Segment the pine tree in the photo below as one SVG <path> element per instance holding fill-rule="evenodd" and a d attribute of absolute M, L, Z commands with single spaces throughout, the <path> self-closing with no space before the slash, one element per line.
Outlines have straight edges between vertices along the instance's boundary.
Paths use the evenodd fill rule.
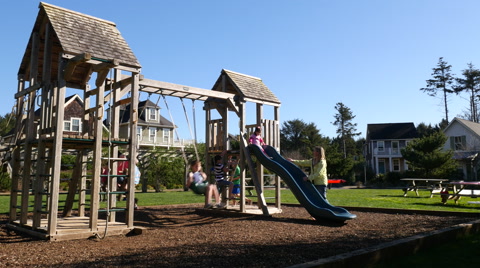
<path fill-rule="evenodd" d="M 337 114 L 334 115 L 335 121 L 331 123 L 337 127 L 336 133 L 341 140 L 343 153 L 344 153 L 344 158 L 348 157 L 347 156 L 347 142 L 353 141 L 354 137 L 360 135 L 362 132 L 357 132 L 356 128 L 357 124 L 352 122 L 355 117 L 350 109 L 342 103 L 340 102 L 336 104 L 335 109 L 337 110 Z"/>
<path fill-rule="evenodd" d="M 408 162 L 411 167 L 423 174 L 424 178 L 446 178 L 456 170 L 456 163 L 453 158 L 453 151 L 442 151 L 443 147 L 448 138 L 443 132 L 439 131 L 427 136 L 415 139 L 411 142 L 409 142 L 407 146 L 401 150 L 402 155 Z"/>
<path fill-rule="evenodd" d="M 455 79 L 451 72 L 451 66 L 447 62 L 443 60 L 443 57 L 440 57 L 436 68 L 433 68 L 433 74 L 432 72 L 433 79 L 426 80 L 427 84 L 427 88 L 422 88 L 419 90 L 426 92 L 430 96 L 436 96 L 439 90 L 443 93 L 443 101 L 445 108 L 445 120 L 449 123 L 448 116 L 448 95 L 455 92 L 451 86 Z"/>
<path fill-rule="evenodd" d="M 475 68 L 473 64 L 469 62 L 468 68 L 462 71 L 463 78 L 456 78 L 457 85 L 454 88 L 456 93 L 464 92 L 465 91 L 469 93 L 470 103 L 470 116 L 469 120 L 477 123 L 479 122 L 478 107 L 478 93 L 480 90 L 480 70 Z"/>

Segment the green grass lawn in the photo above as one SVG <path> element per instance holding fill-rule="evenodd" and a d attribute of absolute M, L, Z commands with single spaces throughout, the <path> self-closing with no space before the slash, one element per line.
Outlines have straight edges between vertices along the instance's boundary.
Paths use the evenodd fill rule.
<path fill-rule="evenodd" d="M 421 210 L 447 211 L 480 213 L 480 206 L 476 204 L 468 204 L 467 201 L 479 201 L 477 199 L 462 197 L 457 205 L 450 199 L 445 206 L 440 201 L 440 196 L 436 195 L 430 199 L 428 191 L 419 191 L 419 196 L 417 197 L 414 192 L 408 192 L 408 196 L 404 198 L 402 189 L 356 189 L 334 188 L 328 191 L 327 197 L 330 203 L 335 206 L 346 207 L 362 207 Z M 137 192 L 136 196 L 139 200 L 139 206 L 145 206 L 166 205 L 177 204 L 204 203 L 204 196 L 194 194 L 190 191 L 186 192 L 182 191 L 165 191 L 160 193 L 151 192 L 145 193 Z M 298 202 L 290 190 L 286 189 L 281 191 L 281 197 L 282 203 L 289 204 L 298 204 Z M 8 213 L 9 201 L 8 195 L 0 195 L 0 213 Z M 272 190 L 265 190 L 265 197 L 274 197 L 274 191 Z M 117 207 L 125 207 L 125 202 L 121 201 L 117 203 Z M 64 200 L 67 196 L 62 194 L 59 200 Z M 273 199 L 267 199 L 267 202 L 273 202 Z M 257 197 L 251 197 L 255 202 Z M 33 201 L 33 195 L 29 198 Z M 105 201 L 101 206 L 105 206 Z"/>
<path fill-rule="evenodd" d="M 450 199 L 445 206 L 440 201 L 440 196 L 437 195 L 430 199 L 428 191 L 419 191 L 419 196 L 417 197 L 414 192 L 408 192 L 408 196 L 404 198 L 402 189 L 356 189 L 334 188 L 328 191 L 327 196 L 330 203 L 335 206 L 344 207 L 363 207 L 443 211 L 456 211 L 476 213 L 480 213 L 480 205 L 466 203 L 469 201 L 480 201 L 480 200 L 466 197 L 462 197 L 457 205 Z M 480 265 L 480 258 L 476 257 L 480 251 L 480 234 L 476 234 L 471 236 L 446 245 L 440 245 L 436 247 L 405 258 L 398 258 L 385 263 L 378 264 L 377 268 L 386 267 L 445 267 L 449 266 L 456 267 L 471 267 Z M 143 193 L 137 192 L 136 196 L 139 200 L 139 206 L 147 206 L 181 204 L 204 203 L 204 196 L 194 194 L 190 191 L 186 192 L 182 191 L 166 191 L 157 193 L 153 192 Z M 297 204 L 299 203 L 290 190 L 282 190 L 281 195 L 282 203 L 289 204 Z M 0 195 L 0 213 L 8 213 L 10 195 Z M 265 197 L 274 197 L 274 191 L 272 190 L 265 190 Z M 117 207 L 125 207 L 125 202 L 121 201 L 117 203 Z M 455 256 L 455 258 L 443 258 L 439 256 Z M 64 200 L 67 195 L 60 195 L 60 200 Z M 273 199 L 267 199 L 267 202 L 273 202 Z M 255 201 L 256 197 L 249 197 Z M 101 206 L 105 206 L 105 201 Z"/>

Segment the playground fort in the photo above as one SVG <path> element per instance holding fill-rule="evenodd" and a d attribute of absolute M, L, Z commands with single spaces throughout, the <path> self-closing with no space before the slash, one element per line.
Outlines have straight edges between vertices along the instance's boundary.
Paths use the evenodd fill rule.
<path fill-rule="evenodd" d="M 320 197 L 313 186 L 302 181 L 303 172 L 279 155 L 279 117 L 280 101 L 260 79 L 224 69 L 210 90 L 147 79 L 141 75 L 141 65 L 114 23 L 42 2 L 18 72 L 18 87 L 15 95 L 16 127 L 11 149 L 12 184 L 8 227 L 43 239 L 58 240 L 86 238 L 98 235 L 108 228 L 108 235 L 126 234 L 134 229 L 134 204 L 135 193 L 134 180 L 129 180 L 127 190 L 119 191 L 116 187 L 116 173 L 109 176 L 108 188 L 104 193 L 100 189 L 102 161 L 110 161 L 113 171 L 123 159 L 117 157 L 120 150 L 128 153 L 131 158 L 138 155 L 137 127 L 139 117 L 142 112 L 138 105 L 140 93 L 145 92 L 150 95 L 167 96 L 203 101 L 205 113 L 205 133 L 206 149 L 204 153 L 205 159 L 211 159 L 214 155 L 231 149 L 228 137 L 230 122 L 237 119 L 241 138 L 239 157 L 242 169 L 241 184 L 240 212 L 247 212 L 245 201 L 245 167 L 249 166 L 258 197 L 257 209 L 264 215 L 281 211 L 278 186 L 275 207 L 269 209 L 263 196 L 263 166 L 277 173 L 276 186 L 280 185 L 278 175 L 284 180 L 300 202 L 313 217 L 340 220 L 352 219 L 356 216 L 341 208 L 333 207 Z M 81 133 L 70 135 L 64 134 L 65 102 L 67 88 L 83 91 L 84 108 Z M 76 162 L 69 185 L 65 204 L 61 206 L 59 199 L 61 155 L 67 151 L 76 156 Z M 246 144 L 245 138 L 257 126 L 262 126 L 268 157 L 264 157 L 260 148 Z M 121 105 L 129 105 L 128 138 L 120 138 L 120 109 Z M 108 198 L 107 208 L 101 206 L 100 195 L 114 196 L 124 193 L 127 197 L 125 207 L 118 207 L 116 198 Z M 106 110 L 110 115 L 109 138 L 105 139 L 102 133 Z M 274 106 L 273 119 L 264 119 L 263 105 Z M 247 119 L 246 102 L 256 104 L 255 115 Z M 135 161 L 128 161 L 128 176 L 134 178 Z M 118 211 L 125 211 L 124 220 L 120 222 L 116 216 Z M 258 161 L 252 162 L 251 154 L 255 155 Z M 108 150 L 108 157 L 102 154 L 102 150 Z M 211 164 L 206 160 L 206 171 Z M 87 164 L 90 171 L 87 175 Z"/>

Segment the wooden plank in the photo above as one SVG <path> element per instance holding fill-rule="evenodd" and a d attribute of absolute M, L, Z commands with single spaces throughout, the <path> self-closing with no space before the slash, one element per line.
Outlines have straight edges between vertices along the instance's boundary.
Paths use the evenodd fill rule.
<path fill-rule="evenodd" d="M 139 82 L 140 87 L 143 92 L 162 94 L 167 95 L 191 99 L 197 99 L 205 101 L 206 99 L 211 98 L 226 99 L 235 97 L 235 94 L 228 93 L 187 86 L 183 85 L 148 79 L 144 79 Z"/>

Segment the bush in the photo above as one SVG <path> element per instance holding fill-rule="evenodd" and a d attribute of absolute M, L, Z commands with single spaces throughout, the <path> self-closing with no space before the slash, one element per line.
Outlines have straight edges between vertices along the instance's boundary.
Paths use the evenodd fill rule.
<path fill-rule="evenodd" d="M 11 179 L 8 173 L 0 171 L 0 191 L 9 191 L 11 188 Z"/>
<path fill-rule="evenodd" d="M 144 165 L 139 167 L 142 173 L 142 177 L 146 177 L 148 184 L 153 186 L 156 192 L 159 192 L 166 188 L 166 189 L 183 188 L 185 177 L 185 163 L 182 156 L 178 154 L 176 155 L 164 150 L 157 149 L 157 150 L 145 156 L 143 160 Z"/>
<path fill-rule="evenodd" d="M 75 165 L 76 157 L 75 155 L 62 155 L 61 158 L 61 170 L 69 170 L 73 169 L 74 165 Z"/>

